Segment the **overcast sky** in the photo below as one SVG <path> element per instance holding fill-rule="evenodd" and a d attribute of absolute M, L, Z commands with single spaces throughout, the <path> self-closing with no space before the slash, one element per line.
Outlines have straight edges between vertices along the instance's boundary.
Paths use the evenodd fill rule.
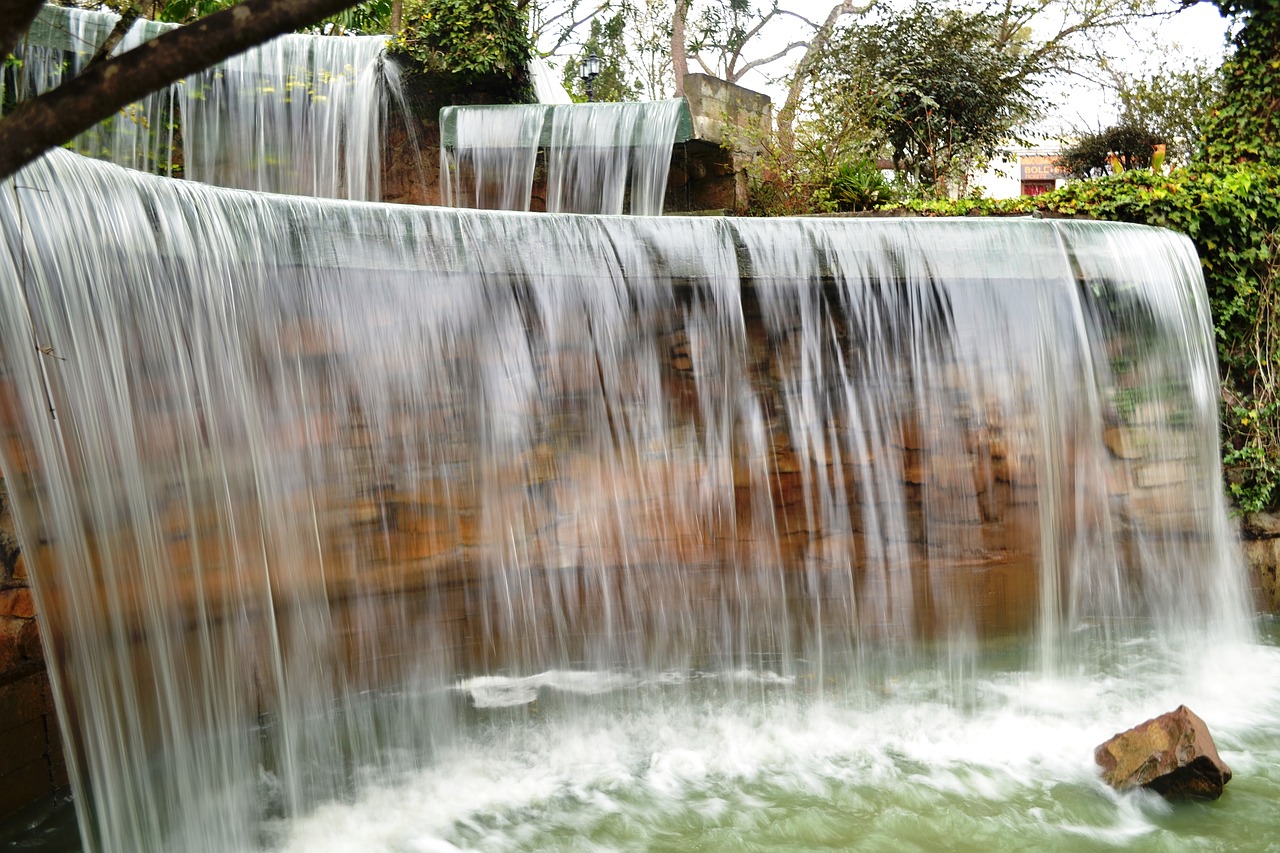
<path fill-rule="evenodd" d="M 1224 56 L 1228 23 L 1211 3 L 1203 2 L 1168 17 L 1136 28 L 1132 38 L 1116 36 L 1106 46 L 1107 52 L 1115 58 L 1116 68 L 1132 74 L 1152 72 L 1163 59 L 1169 65 L 1190 64 L 1197 60 L 1218 64 Z M 1114 119 L 1117 111 L 1114 99 L 1102 90 L 1078 78 L 1070 78 L 1046 93 L 1055 106 L 1042 132 L 1050 135 L 1076 128 L 1099 129 Z M 785 86 L 771 84 L 765 75 L 752 72 L 741 83 L 747 87 L 761 91 L 773 98 L 776 109 L 785 97 Z M 802 31 L 791 32 L 784 26 L 778 26 L 751 53 L 756 55 L 777 49 Z M 813 16 L 823 16 L 832 0 L 783 0 L 782 6 Z M 790 66 L 785 59 L 767 69 L 768 73 L 783 74 Z M 790 63 L 799 57 L 796 51 Z M 1177 5 L 1170 0 L 1170 7 Z"/>

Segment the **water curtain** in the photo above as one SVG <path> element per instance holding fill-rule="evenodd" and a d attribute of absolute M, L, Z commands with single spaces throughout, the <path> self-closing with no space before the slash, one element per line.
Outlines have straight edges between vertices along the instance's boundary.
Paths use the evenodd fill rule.
<path fill-rule="evenodd" d="M 282 193 L 361 200 L 381 200 L 382 136 L 389 104 L 406 113 L 397 67 L 383 58 L 386 36 L 344 37 L 284 35 L 150 95 L 79 137 L 74 146 L 78 152 L 143 171 L 175 175 L 215 185 Z M 119 19 L 110 12 L 45 6 L 17 55 L 18 61 L 0 72 L 0 105 L 46 92 L 79 74 Z M 141 19 L 131 29 L 116 51 L 127 51 L 176 26 Z"/>
<path fill-rule="evenodd" d="M 637 103 L 460 107 L 442 110 L 441 184 L 452 206 L 508 210 L 530 210 L 539 151 L 545 150 L 545 209 L 550 212 L 651 215 L 662 213 L 672 149 L 683 104 L 680 100 Z"/>
<path fill-rule="evenodd" d="M 1244 590 L 1220 492 L 1213 341 L 1197 259 L 1185 237 L 1132 225 L 1059 221 L 789 220 L 550 216 L 370 205 L 234 192 L 142 174 L 55 151 L 0 188 L 1 464 L 36 594 L 84 832 L 92 850 L 255 850 L 268 829 L 446 751 L 463 715 L 448 687 L 456 677 L 599 671 L 619 679 L 749 671 L 822 688 L 831 672 L 886 672 L 922 659 L 963 674 L 985 635 L 1022 637 L 1031 668 L 1068 667 L 1085 636 L 1121 649 L 1131 637 L 1246 636 Z"/>

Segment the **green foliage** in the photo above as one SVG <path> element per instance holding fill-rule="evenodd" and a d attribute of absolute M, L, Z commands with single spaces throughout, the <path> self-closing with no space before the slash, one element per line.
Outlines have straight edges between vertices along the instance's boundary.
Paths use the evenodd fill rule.
<path fill-rule="evenodd" d="M 1236 38 L 1234 55 L 1223 67 L 1223 98 L 1210 112 L 1204 124 L 1205 158 L 1208 162 L 1225 163 L 1248 161 L 1280 162 L 1280 4 L 1272 0 L 1259 0 L 1251 4 L 1230 4 L 1235 6 L 1254 7 Z"/>
<path fill-rule="evenodd" d="M 872 159 L 851 159 L 838 164 L 824 197 L 839 211 L 861 211 L 870 210 L 893 202 L 896 197 L 895 190 Z"/>
<path fill-rule="evenodd" d="M 1171 165 L 1184 166 L 1191 163 L 1198 152 L 1203 123 L 1208 109 L 1220 96 L 1220 76 L 1217 69 L 1201 64 L 1183 68 L 1165 64 L 1148 77 L 1120 77 L 1118 91 L 1121 107 L 1120 124 L 1138 127 L 1161 139 L 1167 145 L 1168 161 Z"/>
<path fill-rule="evenodd" d="M 182 24 L 189 23 L 195 20 L 225 9 L 235 4 L 236 0 L 161 0 L 153 7 L 153 17 L 157 20 Z M 122 7 L 128 4 L 114 4 Z"/>
<path fill-rule="evenodd" d="M 365 0 L 365 2 L 353 3 L 351 7 L 331 17 L 313 30 L 322 32 L 371 34 L 389 32 L 391 0 Z M 191 23 L 198 19 L 233 6 L 239 0 L 160 0 L 153 6 L 152 17 L 157 20 L 181 24 Z M 109 5 L 119 12 L 130 3 L 112 1 Z"/>
<path fill-rule="evenodd" d="M 601 73 L 594 79 L 592 86 L 592 100 L 598 102 L 636 101 L 639 86 L 630 85 L 626 80 L 627 45 L 625 41 L 628 13 L 624 10 L 602 20 L 599 16 L 591 20 L 589 35 L 578 56 L 568 60 L 565 65 L 563 75 L 564 86 L 574 99 L 581 102 L 587 100 L 585 83 L 579 76 L 580 58 L 595 53 L 602 61 Z"/>
<path fill-rule="evenodd" d="M 1059 163 L 1074 176 L 1080 178 L 1101 176 L 1109 172 L 1109 160 L 1112 155 L 1116 156 L 1125 170 L 1150 168 L 1155 145 L 1166 143 L 1166 139 L 1143 127 L 1126 121 L 1098 132 L 1084 134 L 1059 157 Z"/>
<path fill-rule="evenodd" d="M 370 34 L 387 33 L 391 31 L 391 20 L 392 4 L 391 0 L 366 0 L 330 17 L 318 28 L 322 31 L 331 31 L 335 34 L 349 33 L 354 34 Z"/>
<path fill-rule="evenodd" d="M 815 109 L 820 113 L 843 110 L 856 112 L 881 151 L 891 157 L 898 171 L 926 190 L 940 195 L 1017 139 L 1016 129 L 1035 116 L 1041 103 L 1031 89 L 1046 70 L 1037 68 L 1033 61 L 1009 46 L 998 17 L 920 3 L 908 10 L 859 21 L 836 32 L 817 61 Z"/>
<path fill-rule="evenodd" d="M 456 75 L 464 80 L 477 81 L 487 77 L 504 77 L 513 81 L 524 78 L 531 52 L 525 11 L 510 0 L 405 0 L 401 33 L 391 41 L 390 50 L 396 54 L 408 58 L 420 69 L 429 73 Z"/>

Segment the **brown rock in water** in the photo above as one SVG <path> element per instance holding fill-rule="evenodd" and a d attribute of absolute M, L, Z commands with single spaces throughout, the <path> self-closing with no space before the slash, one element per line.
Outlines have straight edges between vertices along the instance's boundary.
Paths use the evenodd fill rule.
<path fill-rule="evenodd" d="M 1221 796 L 1223 787 L 1233 777 L 1230 768 L 1221 760 L 1205 723 L 1184 705 L 1174 710 L 1114 736 L 1095 750 L 1095 760 L 1102 769 L 1104 780 L 1119 791 L 1142 786 L 1170 800 L 1187 799 L 1214 800 Z"/>

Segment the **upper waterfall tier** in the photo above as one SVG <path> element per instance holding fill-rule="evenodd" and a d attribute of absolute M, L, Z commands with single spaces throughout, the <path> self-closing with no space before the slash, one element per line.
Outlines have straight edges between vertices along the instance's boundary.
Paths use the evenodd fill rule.
<path fill-rule="evenodd" d="M 654 215 L 662 213 L 674 141 L 688 139 L 690 122 L 687 104 L 682 100 L 628 103 L 447 107 L 441 111 L 441 183 L 452 206 L 504 210 L 530 210 L 538 151 L 545 150 L 546 195 L 545 207 L 548 212 Z"/>
<path fill-rule="evenodd" d="M 397 69 L 383 57 L 386 38 L 284 35 L 150 95 L 75 140 L 78 152 L 139 170 L 175 175 L 215 185 L 279 193 L 380 201 L 381 139 L 389 103 L 401 97 Z M 45 6 L 17 54 L 19 61 L 0 72 L 0 105 L 46 92 L 80 73 L 119 19 L 110 12 Z M 176 25 L 139 20 L 115 50 L 122 53 L 169 30 Z"/>

